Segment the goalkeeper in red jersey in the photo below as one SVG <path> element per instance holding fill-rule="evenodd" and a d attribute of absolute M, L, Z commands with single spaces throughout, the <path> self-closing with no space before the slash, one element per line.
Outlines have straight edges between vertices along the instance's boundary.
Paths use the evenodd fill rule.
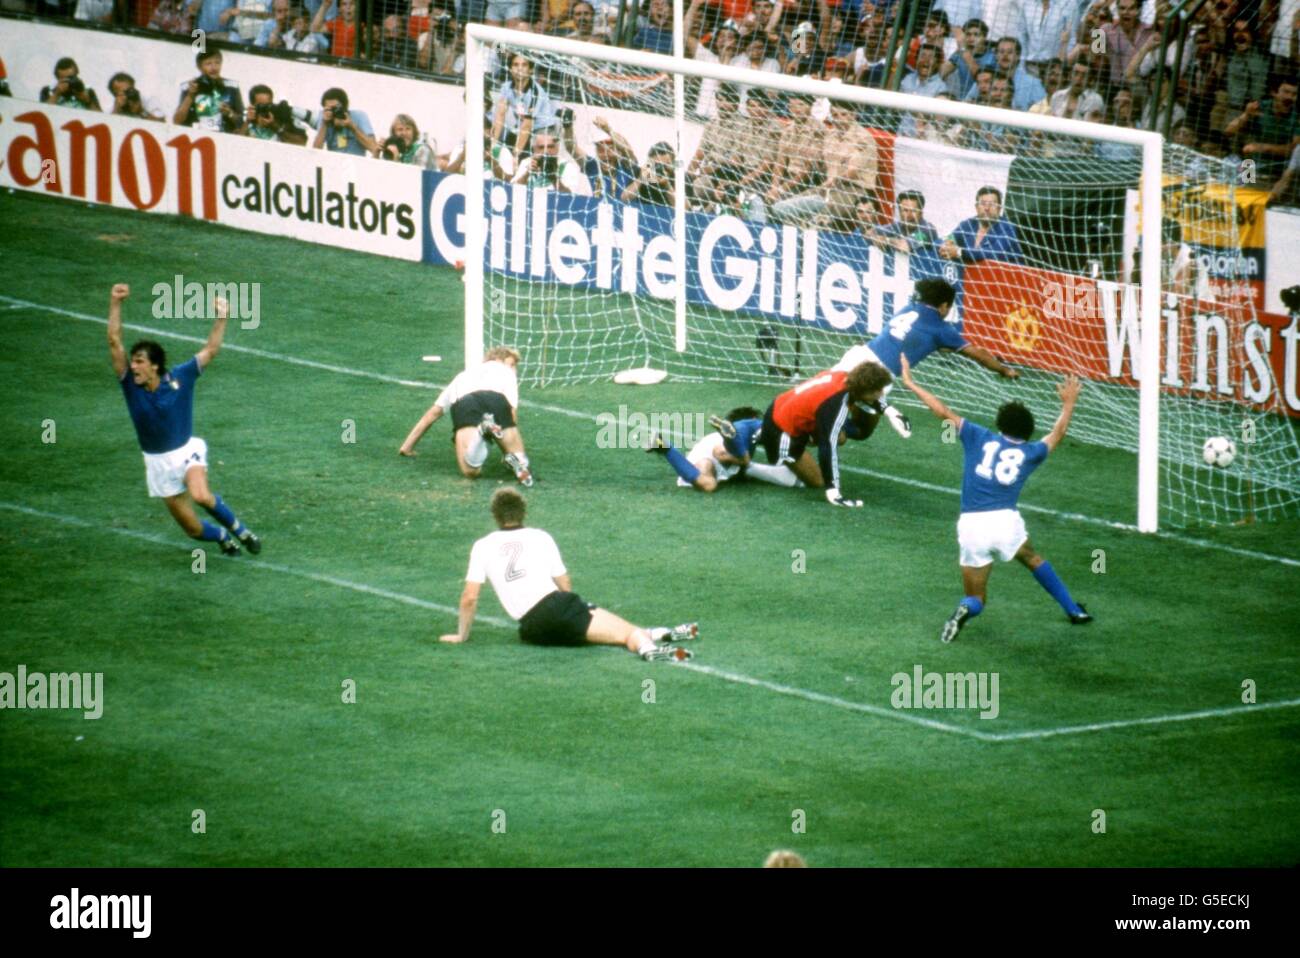
<path fill-rule="evenodd" d="M 823 372 L 777 397 L 764 414 L 759 440 L 773 465 L 789 464 L 797 476 L 808 486 L 826 489 L 827 501 L 836 506 L 860 507 L 863 501 L 843 499 L 840 490 L 838 447 L 846 438 L 865 439 L 873 431 L 880 414 L 879 401 L 892 380 L 890 372 L 880 363 L 864 362 L 847 372 L 835 370 Z M 817 442 L 818 456 L 815 461 L 806 448 L 811 440 Z"/>

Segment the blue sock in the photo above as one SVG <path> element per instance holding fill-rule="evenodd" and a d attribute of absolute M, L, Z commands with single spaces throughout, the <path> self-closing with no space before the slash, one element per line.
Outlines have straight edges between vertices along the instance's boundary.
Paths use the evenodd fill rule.
<path fill-rule="evenodd" d="M 1067 614 L 1072 615 L 1078 614 L 1082 611 L 1073 599 L 1065 585 L 1048 562 L 1043 562 L 1037 569 L 1033 570 L 1033 576 L 1038 582 L 1058 603 Z"/>
<path fill-rule="evenodd" d="M 962 598 L 958 605 L 966 606 L 969 609 L 968 618 L 972 618 L 980 614 L 984 606 L 982 601 L 978 597 L 967 595 Z"/>
<path fill-rule="evenodd" d="M 237 535 L 243 530 L 242 525 L 233 512 L 224 502 L 219 495 L 214 495 L 214 505 L 210 508 L 204 507 L 207 512 L 233 533 Z"/>
<path fill-rule="evenodd" d="M 201 520 L 201 531 L 198 538 L 203 541 L 211 541 L 218 542 L 227 537 L 227 531 L 206 521 Z"/>
<path fill-rule="evenodd" d="M 700 471 L 690 463 L 677 447 L 669 445 L 666 452 L 666 458 L 680 477 L 687 482 L 693 485 L 700 475 Z"/>

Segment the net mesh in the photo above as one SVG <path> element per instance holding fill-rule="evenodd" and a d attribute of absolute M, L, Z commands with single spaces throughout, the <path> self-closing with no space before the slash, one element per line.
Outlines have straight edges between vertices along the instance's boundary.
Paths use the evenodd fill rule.
<path fill-rule="evenodd" d="M 485 189 L 484 343 L 513 345 L 524 353 L 521 380 L 536 387 L 600 381 L 630 367 L 653 366 L 680 380 L 782 386 L 832 366 L 849 347 L 880 335 L 923 277 L 944 277 L 959 290 L 951 321 L 966 338 L 1022 370 L 1013 383 L 958 355 L 934 354 L 916 373 L 962 413 L 989 423 L 1003 401 L 1019 398 L 1048 422 L 1060 406 L 1054 389 L 1067 371 L 1089 380 L 1070 430 L 1075 439 L 1132 454 L 1138 449 L 1138 257 L 1140 150 L 1130 145 L 1023 129 L 1009 110 L 1006 124 L 973 123 L 826 98 L 781 94 L 763 85 L 763 73 L 734 86 L 688 76 L 682 143 L 676 142 L 672 75 L 527 47 L 498 45 L 486 83 L 488 116 L 500 138 L 479 188 Z M 1245 285 L 1211 278 L 1200 251 L 1237 248 L 1235 169 L 1173 145 L 1165 147 L 1160 466 L 1161 524 L 1233 523 L 1300 512 L 1300 441 L 1284 402 L 1283 327 L 1258 315 Z M 1233 440 L 1237 456 L 1227 468 L 1207 464 L 1202 445 L 1213 436 Z M 684 275 L 686 349 L 678 350 L 677 274 Z M 675 263 L 678 204 L 686 232 L 685 269 Z M 1105 518 L 1131 522 L 1136 496 Z M 694 112 L 706 92 L 716 115 L 704 122 Z M 531 64 L 525 83 L 512 68 L 518 54 Z M 686 169 L 680 205 L 675 170 Z"/>

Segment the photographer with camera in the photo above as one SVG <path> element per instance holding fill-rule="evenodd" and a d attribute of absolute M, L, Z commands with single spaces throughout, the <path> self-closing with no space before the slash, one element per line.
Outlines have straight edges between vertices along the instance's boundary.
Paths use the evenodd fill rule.
<path fill-rule="evenodd" d="M 93 90 L 86 87 L 84 83 L 79 77 L 79 67 L 72 58 L 64 57 L 57 61 L 54 71 L 56 82 L 41 89 L 39 99 L 44 103 L 76 109 L 102 111 L 97 97 Z"/>
<path fill-rule="evenodd" d="M 416 121 L 407 114 L 397 114 L 390 127 L 390 135 L 380 146 L 375 154 L 377 158 L 416 166 L 422 169 L 436 170 L 438 166 L 436 152 L 436 145 L 430 145 L 425 137 L 420 135 Z"/>
<path fill-rule="evenodd" d="M 511 179 L 511 183 L 523 183 L 530 187 L 587 196 L 592 195 L 592 185 L 583 173 L 581 162 L 573 156 L 576 147 L 573 131 L 574 117 L 572 109 L 562 108 L 556 114 L 566 140 L 563 150 L 554 129 L 539 130 L 532 138 L 532 153 L 522 161 Z"/>
<path fill-rule="evenodd" d="M 256 139 L 274 141 L 290 145 L 306 146 L 307 136 L 295 123 L 294 110 L 285 100 L 279 103 L 261 102 L 250 108 L 251 117 L 245 131 L 246 135 Z"/>
<path fill-rule="evenodd" d="M 222 53 L 216 50 L 206 50 L 196 55 L 196 62 L 201 74 L 183 85 L 180 101 L 171 121 L 178 125 L 191 126 L 216 132 L 242 133 L 245 123 L 244 108 L 238 82 L 221 77 Z"/>
<path fill-rule="evenodd" d="M 672 146 L 667 141 L 662 141 L 651 147 L 646 163 L 642 165 L 637 178 L 624 189 L 621 198 L 622 202 L 633 202 L 671 207 L 675 205 L 675 183 L 674 178 L 675 156 Z"/>
<path fill-rule="evenodd" d="M 119 72 L 110 79 L 108 88 L 113 100 L 111 113 L 159 122 L 164 119 L 162 110 L 151 100 L 146 102 L 136 88 L 134 78 L 124 72 Z"/>
<path fill-rule="evenodd" d="M 368 116 L 362 111 L 350 109 L 347 93 L 340 88 L 331 88 L 322 95 L 321 102 L 322 110 L 313 148 L 362 156 L 376 154 L 380 148 L 374 137 L 374 131 Z"/>

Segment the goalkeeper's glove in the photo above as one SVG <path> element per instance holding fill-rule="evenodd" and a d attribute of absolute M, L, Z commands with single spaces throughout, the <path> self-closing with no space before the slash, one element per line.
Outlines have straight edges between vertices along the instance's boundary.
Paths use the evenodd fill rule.
<path fill-rule="evenodd" d="M 899 434 L 904 439 L 910 438 L 912 431 L 910 421 L 907 416 L 895 407 L 886 403 L 883 410 L 891 425 Z"/>
<path fill-rule="evenodd" d="M 863 501 L 846 499 L 842 498 L 839 488 L 833 487 L 826 489 L 826 497 L 828 502 L 833 505 L 850 508 L 859 508 L 863 506 Z"/>

